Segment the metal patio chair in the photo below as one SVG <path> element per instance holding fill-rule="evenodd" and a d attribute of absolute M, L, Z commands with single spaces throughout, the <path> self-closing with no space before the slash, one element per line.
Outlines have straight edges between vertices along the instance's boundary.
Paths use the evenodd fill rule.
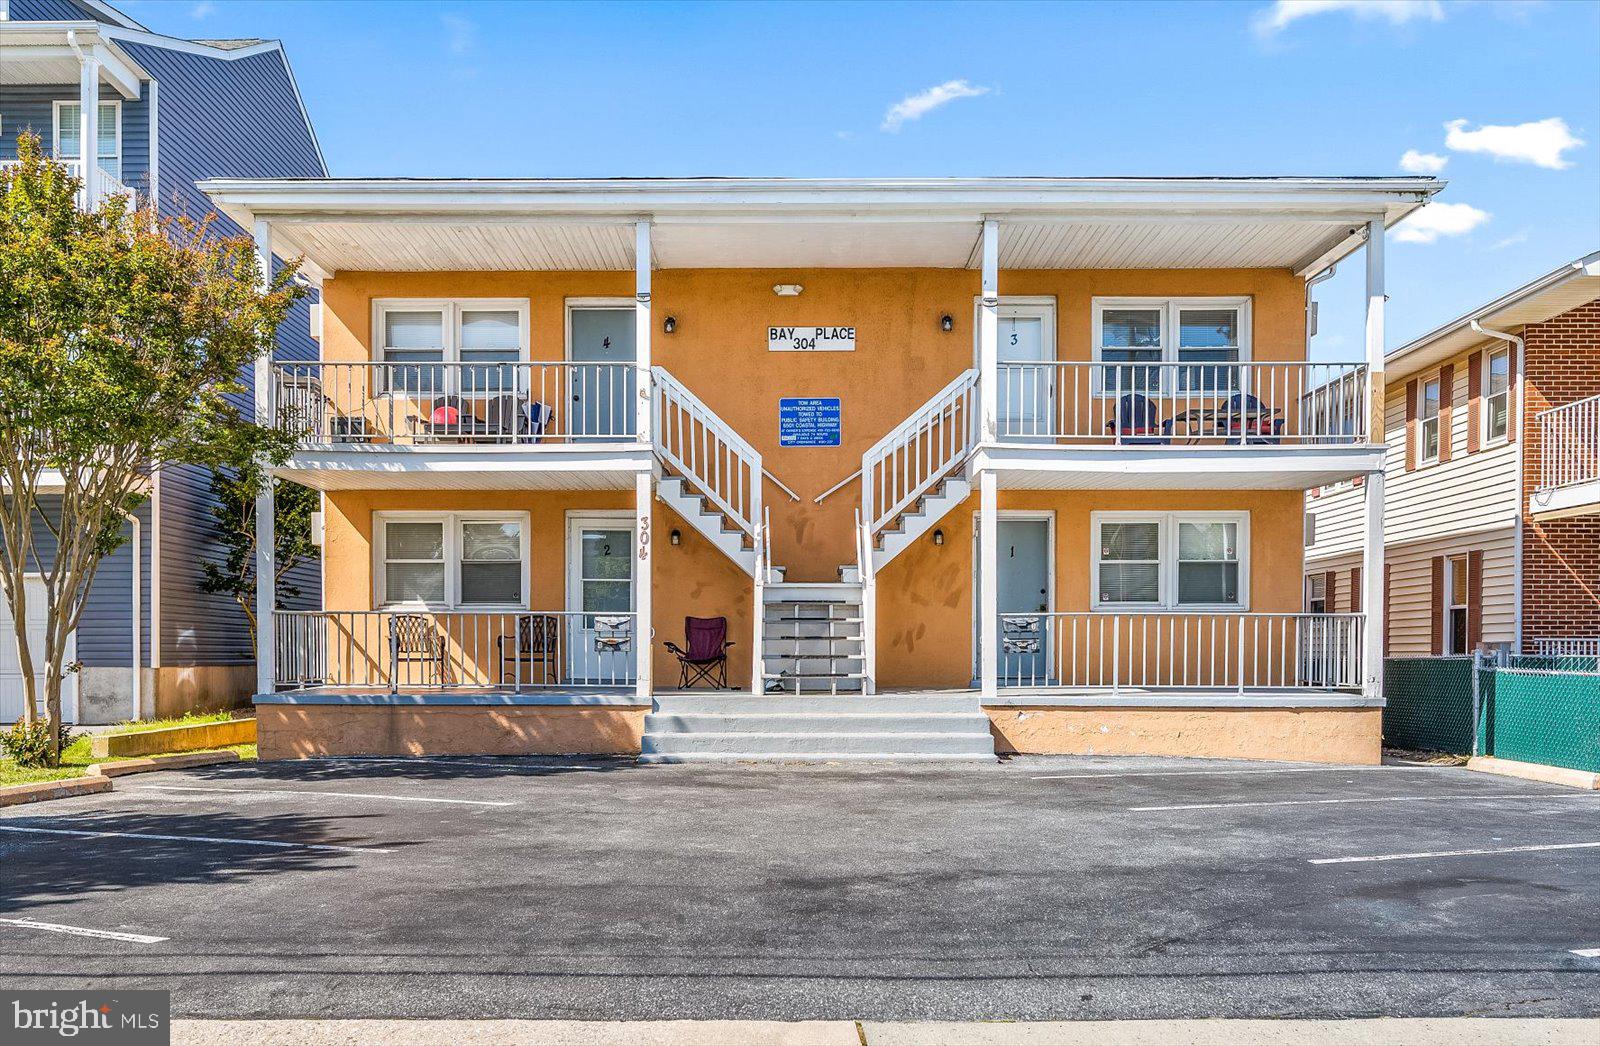
<path fill-rule="evenodd" d="M 1106 423 L 1107 432 L 1125 445 L 1165 445 L 1171 442 L 1170 431 L 1162 427 L 1158 410 L 1151 398 L 1138 393 L 1127 393 L 1119 398 L 1116 417 Z"/>
<path fill-rule="evenodd" d="M 685 617 L 685 634 L 688 650 L 670 641 L 663 644 L 678 660 L 680 667 L 680 681 L 677 689 L 686 689 L 703 681 L 713 689 L 728 689 L 727 672 L 727 649 L 735 644 L 727 639 L 727 617 L 705 618 Z"/>
<path fill-rule="evenodd" d="M 422 614 L 400 614 L 390 618 L 389 629 L 391 671 L 391 693 L 398 692 L 400 684 L 400 665 L 405 664 L 423 664 L 423 685 L 427 685 L 428 671 L 430 665 L 436 685 L 445 685 L 447 663 L 444 637 L 439 634 L 432 619 Z"/>
<path fill-rule="evenodd" d="M 499 673 L 499 681 L 503 686 L 507 681 L 507 665 L 514 666 L 512 680 L 514 684 L 533 683 L 534 671 L 536 667 L 541 678 L 537 681 L 547 685 L 559 682 L 560 648 L 560 621 L 555 615 L 521 615 L 516 620 L 516 631 L 510 635 L 502 635 L 497 638 Z M 524 676 L 523 666 L 527 666 L 527 672 Z"/>

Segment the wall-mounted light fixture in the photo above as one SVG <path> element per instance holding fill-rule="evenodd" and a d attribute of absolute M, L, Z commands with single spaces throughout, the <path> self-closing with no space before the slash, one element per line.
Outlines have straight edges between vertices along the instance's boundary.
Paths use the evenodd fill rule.
<path fill-rule="evenodd" d="M 663 322 L 663 331 L 667 334 L 674 334 L 676 327 L 676 321 L 675 317 L 668 315 Z"/>
<path fill-rule="evenodd" d="M 672 529 L 669 536 L 670 544 L 673 546 L 679 546 L 681 543 L 681 531 L 677 529 Z"/>
<path fill-rule="evenodd" d="M 799 296 L 803 290 L 803 286 L 798 284 L 778 284 L 773 287 L 774 293 L 779 296 Z"/>
<path fill-rule="evenodd" d="M 933 542 L 935 546 L 943 546 L 945 542 L 945 535 L 943 529 L 935 529 L 933 533 Z"/>
<path fill-rule="evenodd" d="M 948 314 L 943 314 L 940 319 L 940 330 L 946 333 L 953 331 L 954 323 L 952 315 Z"/>

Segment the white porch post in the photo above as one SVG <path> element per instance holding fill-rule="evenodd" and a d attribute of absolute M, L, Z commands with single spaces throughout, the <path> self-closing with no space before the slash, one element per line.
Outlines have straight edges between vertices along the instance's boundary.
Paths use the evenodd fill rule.
<path fill-rule="evenodd" d="M 641 701 L 648 702 L 653 694 L 652 540 L 653 472 L 648 468 L 636 475 L 635 563 L 636 657 L 636 694 Z M 636 374 L 636 438 L 641 444 L 652 445 L 653 395 L 651 375 L 651 277 L 652 269 L 651 226 L 647 219 L 635 223 L 635 266 L 636 288 L 635 314 Z"/>
<path fill-rule="evenodd" d="M 985 468 L 980 474 L 978 594 L 980 664 L 979 679 L 981 695 L 985 699 L 997 696 L 999 653 L 998 593 L 998 505 L 997 476 Z M 998 437 L 998 221 L 989 218 L 983 222 L 982 247 L 981 295 L 978 330 L 978 352 L 980 375 L 980 444 L 994 443 Z"/>
<path fill-rule="evenodd" d="M 271 693 L 274 687 L 275 639 L 275 501 L 270 470 L 265 470 L 263 487 L 256 494 L 255 510 L 256 646 L 257 665 L 256 693 Z M 254 367 L 255 408 L 258 423 L 267 425 L 271 420 L 272 351 L 270 344 L 258 355 Z M 253 231 L 262 288 L 270 286 L 272 271 L 271 223 L 257 218 Z"/>
<path fill-rule="evenodd" d="M 1387 608 L 1384 604 L 1384 583 L 1385 561 L 1383 512 L 1385 484 L 1385 473 L 1381 470 L 1366 477 L 1362 607 L 1365 617 L 1365 696 L 1380 699 L 1383 693 L 1383 662 L 1385 625 Z M 1370 393 L 1368 426 L 1373 426 L 1372 439 L 1380 442 L 1384 437 L 1380 426 L 1383 414 L 1385 335 L 1384 224 L 1380 217 L 1368 222 L 1366 253 L 1366 344 Z"/>
<path fill-rule="evenodd" d="M 92 55 L 80 52 L 80 173 L 85 212 L 95 206 L 101 191 L 101 180 L 97 161 L 99 120 L 98 115 L 98 103 L 100 72 L 100 61 Z"/>
<path fill-rule="evenodd" d="M 998 256 L 999 242 L 998 221 L 984 220 L 982 228 L 981 295 L 978 329 L 978 356 L 980 376 L 980 427 L 977 438 L 980 443 L 993 443 L 998 437 Z"/>

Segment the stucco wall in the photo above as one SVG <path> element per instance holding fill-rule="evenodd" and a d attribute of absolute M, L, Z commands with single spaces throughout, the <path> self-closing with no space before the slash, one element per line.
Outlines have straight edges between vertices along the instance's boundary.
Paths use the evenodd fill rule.
<path fill-rule="evenodd" d="M 371 707 L 262 705 L 256 707 L 259 758 L 266 760 L 348 755 L 516 755 L 561 754 L 625 755 L 639 753 L 646 707 L 515 707 L 499 708 L 375 706 Z"/>
<path fill-rule="evenodd" d="M 1377 765 L 1381 758 L 1381 709 L 1128 708 L 1040 707 L 1036 708 L 987 708 L 999 753 L 1123 755 L 1135 754 L 1318 762 Z"/>

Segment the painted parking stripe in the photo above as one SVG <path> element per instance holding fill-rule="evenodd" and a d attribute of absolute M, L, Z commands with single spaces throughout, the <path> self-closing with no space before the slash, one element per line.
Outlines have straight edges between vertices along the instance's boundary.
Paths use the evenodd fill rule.
<path fill-rule="evenodd" d="M 159 841 L 194 842 L 285 849 L 303 849 L 359 853 L 389 854 L 395 851 L 377 847 L 306 843 L 272 840 L 146 833 L 47 828 L 24 826 L 0 825 L 0 831 L 8 832 L 92 838 L 121 838 Z"/>
<path fill-rule="evenodd" d="M 485 768 L 508 770 L 613 770 L 625 764 L 619 763 L 597 763 L 572 765 L 505 762 L 471 761 L 448 757 L 329 757 L 303 760 L 308 763 L 359 764 L 435 764 L 447 766 Z M 509 760 L 521 757 L 514 757 L 504 757 Z"/>
<path fill-rule="evenodd" d="M 1130 807 L 1129 812 L 1144 812 L 1276 807 L 1434 801 L 1480 801 L 1586 799 L 1593 801 L 1598 797 L 1588 793 L 1558 794 L 1448 794 L 1416 796 L 1359 797 L 1309 800 L 1251 801 Z"/>
<path fill-rule="evenodd" d="M 161 785 L 144 785 L 120 790 L 124 791 L 153 791 L 215 793 L 240 793 L 270 795 L 302 795 L 428 803 L 486 806 L 500 807 L 518 805 L 515 801 L 496 801 L 401 795 L 300 789 L 270 789 Z"/>
<path fill-rule="evenodd" d="M 1600 948 L 1589 948 L 1587 949 L 1575 949 L 1571 950 L 1571 954 L 1586 958 L 1600 958 Z"/>
<path fill-rule="evenodd" d="M 1308 863 L 1318 865 L 1379 862 L 1464 856 L 1491 855 L 1530 852 L 1591 849 L 1600 848 L 1600 841 L 1458 850 L 1310 859 Z M 1596 953 L 1600 955 L 1600 949 L 1595 949 Z"/>
<path fill-rule="evenodd" d="M 1343 766 L 1272 768 L 1167 771 L 1142 771 L 1047 775 L 1033 776 L 1031 780 L 1056 780 L 1114 778 L 1191 776 L 1217 776 L 1294 773 L 1342 773 L 1362 771 L 1392 771 L 1458 769 L 1453 767 L 1416 766 Z"/>
<path fill-rule="evenodd" d="M 166 937 L 102 930 L 43 922 L 22 918 L 0 918 L 2 924 L 92 938 L 113 940 L 143 944 L 153 944 L 170 940 Z"/>

